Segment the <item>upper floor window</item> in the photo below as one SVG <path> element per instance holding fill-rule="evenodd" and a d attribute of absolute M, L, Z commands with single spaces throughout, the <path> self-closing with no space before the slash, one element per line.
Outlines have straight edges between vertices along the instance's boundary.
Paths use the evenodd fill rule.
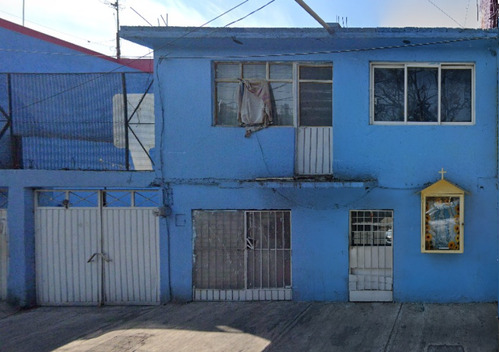
<path fill-rule="evenodd" d="M 371 119 L 371 124 L 474 124 L 474 64 L 425 64 L 413 63 L 409 64 L 387 63 L 371 63 Z"/>
<path fill-rule="evenodd" d="M 242 103 L 243 90 L 247 89 L 261 99 L 262 108 L 270 115 L 270 124 L 281 126 L 332 126 L 332 64 L 295 63 L 279 62 L 216 62 L 215 67 L 215 125 L 226 126 L 233 126 L 250 125 L 252 121 L 245 118 L 248 111 L 241 112 L 245 102 Z M 255 119 L 257 125 L 261 120 Z"/>

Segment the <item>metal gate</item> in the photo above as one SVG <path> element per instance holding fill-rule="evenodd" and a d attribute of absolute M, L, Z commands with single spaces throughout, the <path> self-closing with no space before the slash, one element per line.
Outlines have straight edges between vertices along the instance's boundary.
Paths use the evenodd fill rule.
<path fill-rule="evenodd" d="M 6 300 L 7 296 L 7 286 L 8 264 L 8 260 L 9 256 L 8 245 L 7 219 L 7 209 L 0 209 L 0 300 Z"/>
<path fill-rule="evenodd" d="M 350 238 L 349 297 L 350 301 L 393 301 L 393 253 L 392 249 L 393 237 L 393 212 L 390 210 L 354 210 L 350 212 Z"/>
<path fill-rule="evenodd" d="M 154 214 L 159 204 L 159 191 L 139 190 L 132 191 L 112 190 L 41 190 L 36 192 L 35 223 L 35 238 L 37 302 L 42 305 L 159 304 L 159 296 L 158 217 Z"/>
<path fill-rule="evenodd" d="M 252 300 L 291 300 L 292 293 L 291 280 L 290 211 L 252 211 L 230 210 L 218 210 L 214 211 L 193 211 L 194 240 L 193 275 L 193 300 L 235 301 Z"/>

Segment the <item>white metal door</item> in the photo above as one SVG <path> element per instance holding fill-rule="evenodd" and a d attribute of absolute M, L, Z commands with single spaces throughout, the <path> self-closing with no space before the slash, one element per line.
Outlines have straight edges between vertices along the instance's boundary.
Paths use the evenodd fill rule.
<path fill-rule="evenodd" d="M 103 208 L 103 251 L 111 260 L 105 264 L 104 279 L 105 302 L 109 304 L 159 304 L 158 239 L 158 219 L 149 208 Z"/>
<path fill-rule="evenodd" d="M 114 304 L 159 304 L 158 245 L 158 218 L 153 214 L 152 197 L 144 196 L 158 192 L 120 191 L 56 191 L 36 191 L 35 229 L 35 242 L 37 285 L 37 300 L 39 305 L 91 305 L 107 303 Z"/>
<path fill-rule="evenodd" d="M 332 127 L 306 127 L 302 126 L 297 128 L 296 161 L 296 173 L 299 175 L 332 175 Z"/>
<path fill-rule="evenodd" d="M 7 297 L 7 285 L 8 263 L 9 254 L 8 247 L 8 242 L 7 219 L 7 209 L 0 209 L 0 300 L 5 300 Z"/>
<path fill-rule="evenodd" d="M 349 301 L 393 301 L 393 253 L 392 249 L 393 237 L 393 215 L 392 211 L 386 210 L 356 210 L 350 212 L 350 236 L 349 279 Z"/>

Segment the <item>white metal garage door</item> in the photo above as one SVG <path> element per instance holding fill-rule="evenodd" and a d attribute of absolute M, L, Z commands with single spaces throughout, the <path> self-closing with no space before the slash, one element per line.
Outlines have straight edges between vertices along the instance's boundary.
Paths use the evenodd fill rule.
<path fill-rule="evenodd" d="M 8 246 L 7 220 L 7 209 L 0 209 L 0 300 L 5 300 L 7 297 L 7 285 L 8 263 L 8 259 L 9 255 Z"/>
<path fill-rule="evenodd" d="M 37 285 L 37 300 L 39 305 L 65 305 L 124 304 L 159 304 L 159 296 L 158 217 L 153 214 L 159 204 L 157 191 L 122 191 L 45 190 L 36 192 L 35 236 Z"/>

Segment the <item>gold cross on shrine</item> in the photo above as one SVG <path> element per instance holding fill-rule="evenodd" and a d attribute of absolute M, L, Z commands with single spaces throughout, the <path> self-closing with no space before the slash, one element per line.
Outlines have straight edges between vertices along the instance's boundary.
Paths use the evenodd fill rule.
<path fill-rule="evenodd" d="M 443 167 L 441 170 L 442 171 L 437 172 L 441 174 L 441 180 L 445 179 L 444 178 L 444 174 L 447 173 L 444 169 Z"/>

